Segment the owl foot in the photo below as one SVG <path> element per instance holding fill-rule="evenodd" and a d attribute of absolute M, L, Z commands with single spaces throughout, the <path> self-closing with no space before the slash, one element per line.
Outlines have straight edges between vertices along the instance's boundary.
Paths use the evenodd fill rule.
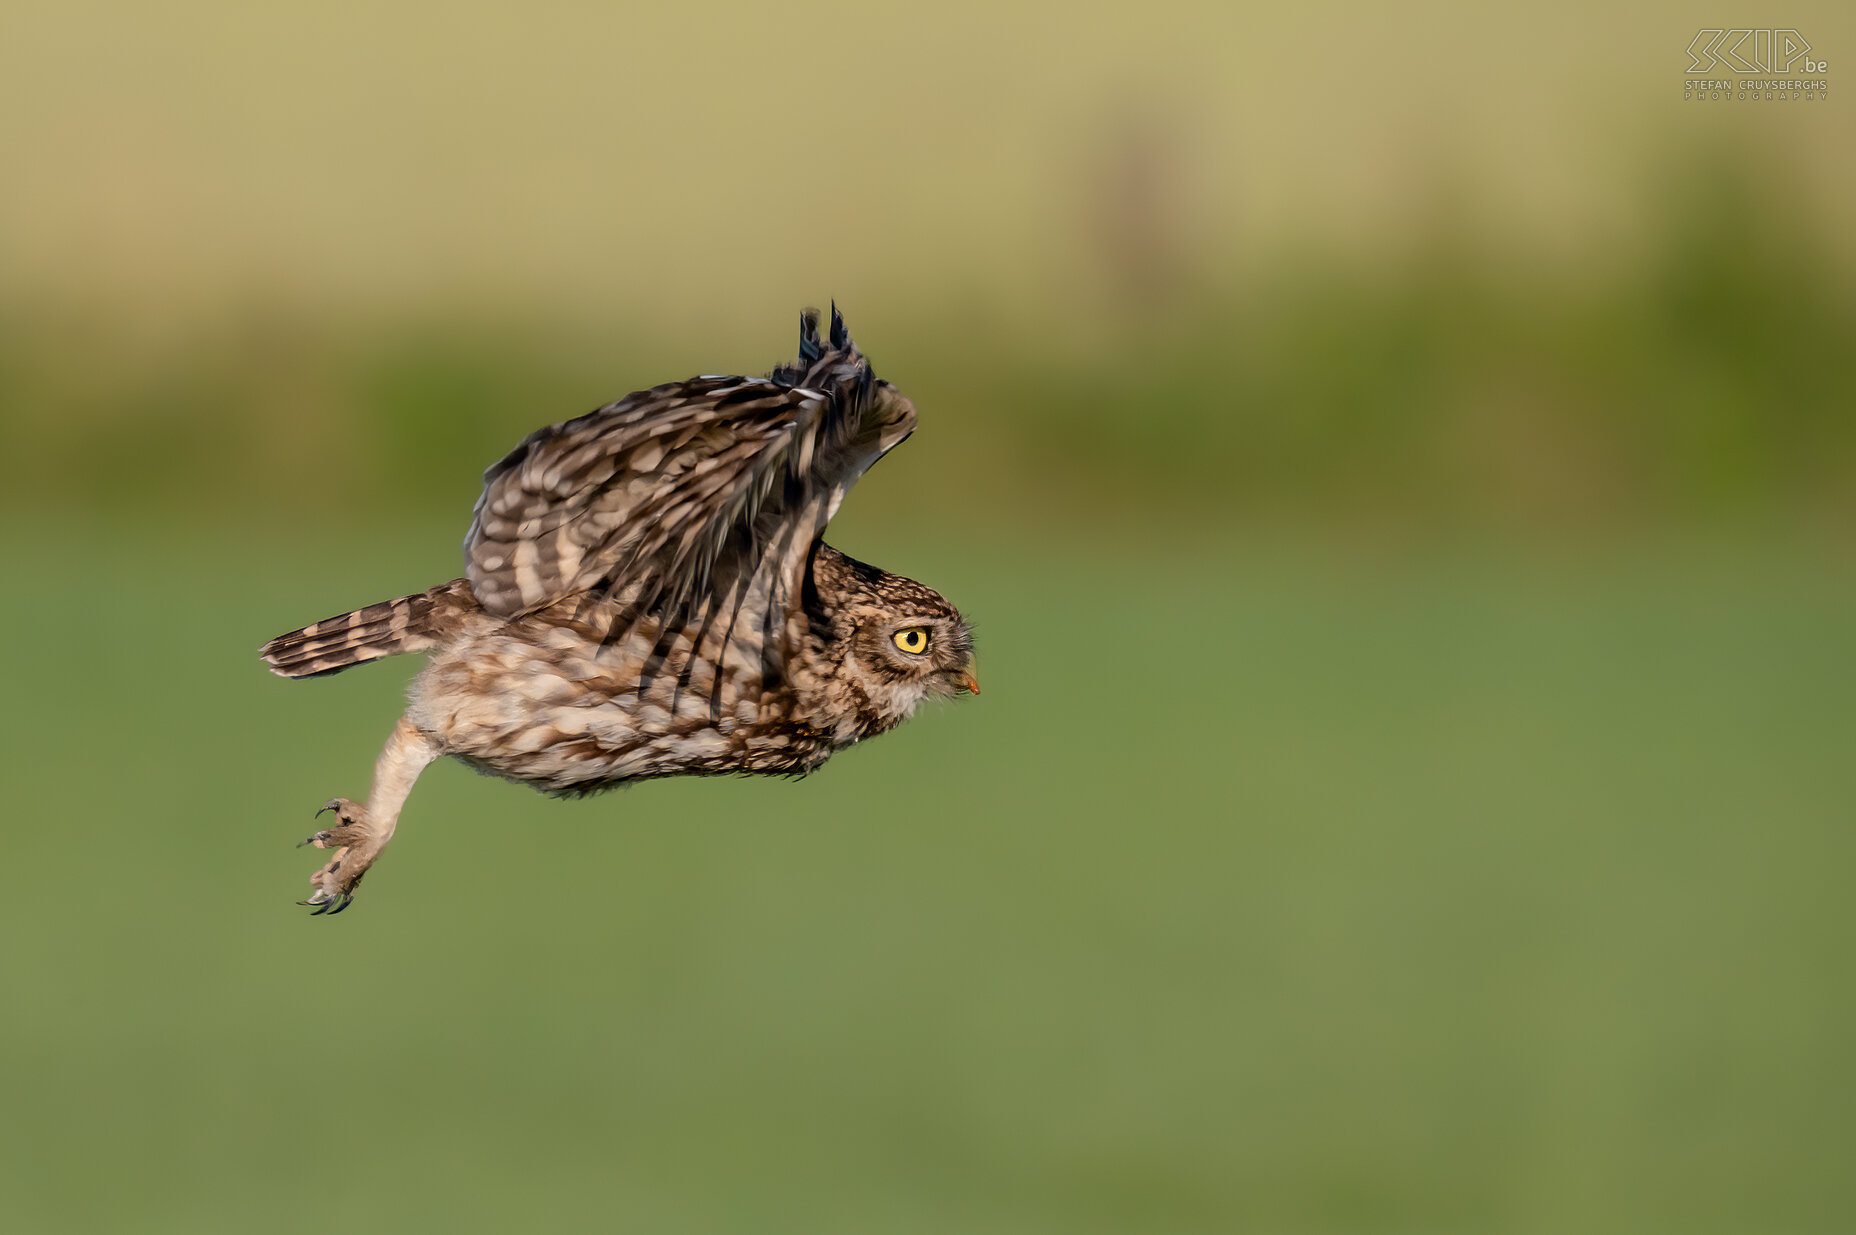
<path fill-rule="evenodd" d="M 315 907 L 312 916 L 340 913 L 352 903 L 355 889 L 384 846 L 384 841 L 376 838 L 370 829 L 368 815 L 364 807 L 349 800 L 337 798 L 332 800 L 317 812 L 317 817 L 333 811 L 341 822 L 336 826 L 318 831 L 299 844 L 334 850 L 333 858 L 310 877 L 314 890 L 308 899 L 298 904 Z"/>

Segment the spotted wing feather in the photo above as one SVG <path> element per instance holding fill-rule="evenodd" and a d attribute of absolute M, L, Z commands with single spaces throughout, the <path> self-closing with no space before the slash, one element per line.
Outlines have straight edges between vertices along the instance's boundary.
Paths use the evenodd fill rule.
<path fill-rule="evenodd" d="M 729 577 L 743 580 L 761 573 L 763 555 L 778 552 L 784 566 L 804 557 L 792 551 L 803 524 L 807 547 L 858 475 L 914 428 L 914 409 L 885 383 L 876 382 L 834 310 L 831 347 L 818 340 L 815 315 L 803 318 L 800 360 L 767 378 L 701 377 L 642 391 L 579 418 L 538 430 L 489 470 L 465 544 L 467 577 L 480 604 L 491 612 L 513 617 L 595 589 L 632 599 L 642 609 L 684 609 L 705 599 L 726 557 Z"/>

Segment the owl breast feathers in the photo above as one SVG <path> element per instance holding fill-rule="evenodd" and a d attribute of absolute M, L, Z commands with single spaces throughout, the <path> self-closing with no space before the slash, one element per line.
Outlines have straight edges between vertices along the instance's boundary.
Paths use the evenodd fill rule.
<path fill-rule="evenodd" d="M 834 307 L 828 340 L 819 338 L 816 313 L 803 315 L 799 357 L 763 378 L 705 376 L 655 387 L 530 435 L 487 471 L 465 542 L 465 576 L 414 595 L 367 606 L 273 639 L 260 652 L 274 672 L 287 677 L 319 676 L 402 651 L 432 654 L 411 688 L 411 705 L 382 755 L 368 803 L 331 800 L 340 824 L 309 839 L 336 854 L 312 881 L 317 912 L 340 911 L 386 840 L 418 770 L 442 754 L 552 793 L 579 794 L 641 779 L 682 774 L 808 773 L 840 748 L 898 725 L 928 696 L 977 691 L 968 623 L 937 591 L 851 559 L 822 542 L 823 531 L 856 478 L 915 430 L 916 410 L 892 385 L 875 377 Z"/>

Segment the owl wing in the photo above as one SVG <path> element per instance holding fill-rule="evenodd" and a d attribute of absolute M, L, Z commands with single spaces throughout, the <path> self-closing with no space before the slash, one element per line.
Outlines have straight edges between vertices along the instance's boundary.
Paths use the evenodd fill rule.
<path fill-rule="evenodd" d="M 765 378 L 703 377 L 641 391 L 589 414 L 536 431 L 488 470 L 465 543 L 466 575 L 479 602 L 492 613 L 515 617 L 587 591 L 623 597 L 634 612 L 686 612 L 706 599 L 719 572 L 738 582 L 758 578 L 757 595 L 781 608 L 796 601 L 805 556 L 857 476 L 914 429 L 914 409 L 891 387 L 876 380 L 848 337 L 834 306 L 830 348 L 817 339 L 816 313 L 803 316 L 800 359 Z"/>

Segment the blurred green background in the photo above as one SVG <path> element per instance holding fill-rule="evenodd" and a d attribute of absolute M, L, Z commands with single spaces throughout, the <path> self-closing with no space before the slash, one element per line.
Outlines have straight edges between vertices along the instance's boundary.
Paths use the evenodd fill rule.
<path fill-rule="evenodd" d="M 0 433 L 13 570 L 0 620 L 0 747 L 13 871 L 0 913 L 0 1228 L 10 1231 L 1293 1232 L 1837 1231 L 1856 1213 L 1850 820 L 1856 611 L 1856 133 L 1846 101 L 1684 102 L 1685 47 L 1724 15 L 1680 5 L 1424 6 L 722 6 L 648 12 L 570 5 L 179 3 L 15 7 L 0 46 Z M 835 297 L 879 370 L 916 399 L 923 428 L 846 503 L 833 543 L 939 587 L 977 620 L 986 689 L 798 782 L 671 781 L 571 804 L 438 765 L 420 782 L 390 856 L 339 920 L 303 917 L 310 812 L 332 794 L 360 795 L 414 662 L 297 684 L 264 674 L 253 649 L 282 629 L 453 576 L 478 473 L 532 427 L 692 372 L 763 372 L 792 353 L 798 307 Z M 1843 75 L 1856 15 L 1816 0 L 1776 12 Z"/>

